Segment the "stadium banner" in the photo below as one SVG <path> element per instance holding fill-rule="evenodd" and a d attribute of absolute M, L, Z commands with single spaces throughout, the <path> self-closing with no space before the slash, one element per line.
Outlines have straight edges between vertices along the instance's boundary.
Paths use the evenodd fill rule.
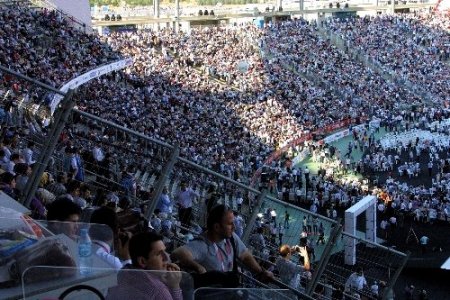
<path fill-rule="evenodd" d="M 70 89 L 75 89 L 80 86 L 89 81 L 97 78 L 108 73 L 126 68 L 132 64 L 132 59 L 126 59 L 118 61 L 105 65 L 101 66 L 95 69 L 93 69 L 71 80 L 63 85 L 60 89 L 60 91 L 66 93 Z M 55 94 L 51 100 L 49 105 L 52 116 L 63 97 L 59 94 Z"/>

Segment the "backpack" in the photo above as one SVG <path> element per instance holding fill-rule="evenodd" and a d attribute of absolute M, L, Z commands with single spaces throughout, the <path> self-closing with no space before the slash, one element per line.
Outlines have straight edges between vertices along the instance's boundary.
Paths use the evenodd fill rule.
<path fill-rule="evenodd" d="M 36 243 L 15 253 L 7 263 L 11 280 L 15 285 L 19 284 L 23 276 L 24 283 L 29 283 L 72 276 L 76 274 L 77 266 L 67 246 L 62 241 L 57 238 L 46 238 L 40 240 Z M 34 266 L 45 266 L 56 267 L 54 268 L 30 268 Z"/>

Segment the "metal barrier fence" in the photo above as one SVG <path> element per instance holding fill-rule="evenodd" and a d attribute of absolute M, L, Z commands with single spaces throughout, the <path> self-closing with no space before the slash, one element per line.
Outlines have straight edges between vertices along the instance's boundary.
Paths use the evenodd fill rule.
<path fill-rule="evenodd" d="M 130 196 L 135 205 L 143 205 L 147 219 L 151 217 L 165 186 L 170 196 L 175 200 L 183 182 L 192 188 L 196 195 L 192 208 L 193 231 L 205 225 L 208 204 L 222 203 L 232 207 L 243 215 L 247 225 L 242 232 L 242 239 L 261 256 L 277 256 L 279 241 L 271 232 L 265 232 L 268 242 L 263 252 L 258 246 L 252 245 L 252 231 L 262 223 L 273 222 L 287 226 L 281 242 L 291 245 L 301 244 L 300 235 L 302 231 L 308 232 L 311 262 L 311 274 L 304 284 L 306 294 L 311 296 L 318 292 L 328 281 L 337 287 L 343 286 L 355 267 L 345 265 L 343 259 L 343 244 L 340 239 L 341 225 L 337 222 L 284 202 L 262 191 L 247 186 L 230 178 L 199 165 L 180 156 L 178 146 L 173 146 L 89 114 L 72 108 L 74 104 L 71 99 L 72 91 L 67 94 L 51 120 L 47 120 L 45 114 L 40 114 L 40 107 L 45 105 L 42 98 L 51 93 L 60 93 L 57 90 L 0 66 L 1 77 L 0 95 L 3 107 L 10 102 L 18 105 L 11 105 L 5 110 L 6 116 L 3 123 L 20 128 L 18 137 L 21 143 L 32 139 L 36 142 L 35 151 L 38 156 L 32 173 L 29 177 L 22 202 L 29 206 L 37 188 L 42 182 L 43 171 L 56 172 L 67 167 L 68 154 L 61 150 L 66 146 L 84 147 L 91 155 L 94 145 L 100 146 L 108 156 L 108 164 L 104 165 L 86 156 L 83 160 L 85 175 L 83 182 L 94 188 L 108 192 L 113 191 L 119 186 L 123 187 L 124 177 L 130 176 L 139 187 L 134 194 L 134 187 L 129 188 Z M 392 287 L 406 260 L 407 255 L 351 236 L 357 240 L 357 266 L 363 266 L 367 273 L 368 282 L 382 280 L 386 282 L 387 287 Z M 321 222 L 325 232 L 325 244 L 319 242 L 319 237 L 316 228 Z M 311 220 L 312 228 L 304 227 L 303 219 Z M 289 224 L 285 224 L 284 216 L 287 212 L 290 216 Z M 35 129 L 26 131 L 31 125 L 35 125 Z M 294 255 L 293 259 L 296 263 L 299 258 Z M 55 164 L 49 165 L 50 157 Z M 237 200 L 242 197 L 243 203 Z M 174 215 L 178 214 L 175 207 Z"/>

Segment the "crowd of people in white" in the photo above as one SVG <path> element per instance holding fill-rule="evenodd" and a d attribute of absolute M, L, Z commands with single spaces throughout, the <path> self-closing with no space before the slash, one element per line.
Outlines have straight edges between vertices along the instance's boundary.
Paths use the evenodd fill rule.
<path fill-rule="evenodd" d="M 444 17 L 439 18 L 428 14 L 411 14 L 402 16 L 385 15 L 381 16 L 350 19 L 330 19 L 325 22 L 325 26 L 348 42 L 348 46 L 359 50 L 380 63 L 386 70 L 393 71 L 400 77 L 408 80 L 415 84 L 423 87 L 432 93 L 433 102 L 440 103 L 449 99 L 448 85 L 450 72 L 448 63 L 450 52 L 450 38 L 446 29 L 449 23 L 448 18 Z"/>
<path fill-rule="evenodd" d="M 199 29 L 193 28 L 188 32 L 176 32 L 170 29 L 117 32 L 101 37 L 84 34 L 70 27 L 57 13 L 45 10 L 39 11 L 18 7 L 0 7 L 0 64 L 56 87 L 93 67 L 125 57 L 133 58 L 133 65 L 127 69 L 89 82 L 77 98 L 78 108 L 163 141 L 180 144 L 182 156 L 245 183 L 271 153 L 303 135 L 339 121 L 353 119 L 355 123 L 375 116 L 391 131 L 401 126 L 403 118 L 409 118 L 407 105 L 417 102 L 426 107 L 421 98 L 404 87 L 389 81 L 335 46 L 317 30 L 317 24 L 300 19 L 277 23 L 262 29 L 250 24 Z M 402 77 L 430 91 L 436 102 L 413 117 L 406 127 L 418 127 L 415 122 L 429 123 L 440 119 L 444 113 L 443 106 L 449 99 L 450 74 L 448 65 L 450 36 L 443 30 L 449 20 L 418 14 L 347 19 L 329 19 L 324 23 L 327 27 Z M 327 212 L 329 217 L 336 218 L 335 206 L 347 206 L 366 193 L 359 183 L 334 180 L 332 176 L 309 176 L 309 171 L 301 170 L 292 175 L 292 170 L 277 164 L 275 168 L 284 191 L 297 190 L 304 183 L 309 187 L 305 198 L 312 212 Z M 397 209 L 415 213 L 417 220 L 432 219 L 435 214 L 447 220 L 449 209 L 446 199 L 450 193 L 450 166 L 439 155 L 433 157 L 432 166 L 440 167 L 431 188 L 415 187 L 391 179 L 385 184 Z M 9 76 L 3 75 L 0 82 L 0 95 L 6 99 L 27 100 L 43 103 L 46 95 L 29 91 L 30 86 Z M 2 166 L 12 176 L 15 170 L 10 163 L 32 164 L 33 158 L 23 159 L 11 152 L 11 138 L 5 130 L 2 139 Z M 421 146 L 409 144 L 407 151 L 412 150 L 412 161 L 425 152 Z M 75 151 L 69 152 L 71 169 L 79 167 Z M 9 176 L 3 176 L 5 190 L 13 189 Z M 377 149 L 375 139 L 362 146 L 368 149 Z M 93 142 L 84 145 L 99 153 L 98 145 Z M 106 148 L 99 151 L 107 156 L 118 149 Z M 385 160 L 390 164 L 398 164 L 396 158 L 388 155 Z M 449 146 L 444 143 L 435 152 L 447 151 Z M 365 162 L 359 162 L 361 172 Z M 361 140 L 370 139 L 368 133 Z M 437 209 L 437 214 L 428 213 Z M 441 133 L 448 129 L 441 127 Z"/>

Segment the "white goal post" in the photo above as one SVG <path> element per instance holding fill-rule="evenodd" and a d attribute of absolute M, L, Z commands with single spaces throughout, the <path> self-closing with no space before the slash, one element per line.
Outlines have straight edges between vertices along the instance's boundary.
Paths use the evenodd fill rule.
<path fill-rule="evenodd" d="M 376 242 L 377 220 L 376 211 L 377 198 L 371 195 L 365 197 L 345 211 L 345 224 L 344 228 L 346 233 L 356 236 L 356 222 L 357 216 L 365 211 L 366 216 L 366 220 L 365 239 L 371 242 Z M 355 238 L 344 236 L 345 258 L 345 264 L 350 265 L 356 265 L 356 240 Z"/>

